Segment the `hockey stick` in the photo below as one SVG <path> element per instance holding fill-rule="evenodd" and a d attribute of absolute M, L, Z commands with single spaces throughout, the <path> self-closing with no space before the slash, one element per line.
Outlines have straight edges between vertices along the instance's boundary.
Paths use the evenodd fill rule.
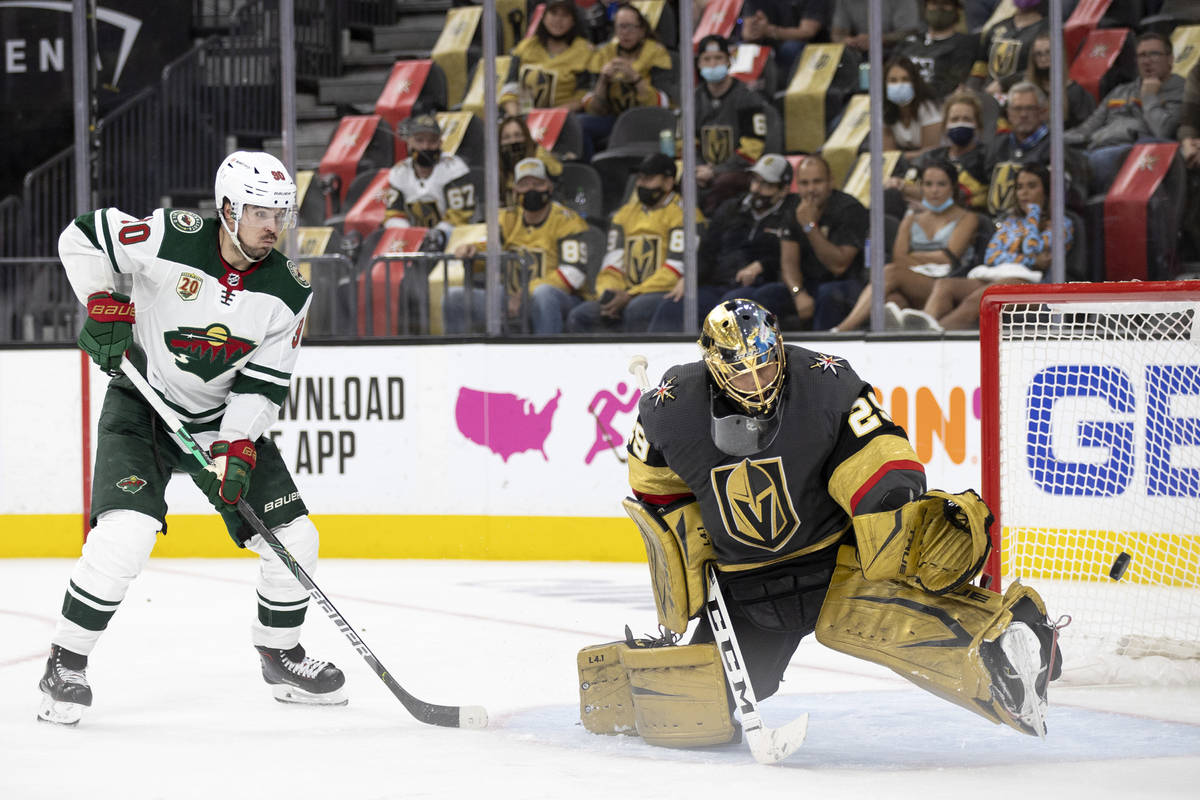
<path fill-rule="evenodd" d="M 717 580 L 716 567 L 709 566 L 709 598 L 705 607 L 722 660 L 728 684 L 741 715 L 744 736 L 756 761 L 762 764 L 777 763 L 797 750 L 805 740 L 808 722 L 807 712 L 776 730 L 765 726 L 759 713 L 757 701 L 743 657 L 730 621 L 723 595 Z"/>
<path fill-rule="evenodd" d="M 244 499 L 239 499 L 235 507 L 241 519 L 269 545 L 279 559 L 346 637 L 363 659 L 411 714 L 420 722 L 447 727 L 482 728 L 488 725 L 487 711 L 482 706 L 447 706 L 428 703 L 413 696 L 399 684 L 286 548 L 258 517 Z M 192 456 L 204 467 L 211 463 L 207 455 L 198 445 L 179 419 L 154 390 L 129 359 L 124 358 L 120 369 L 165 423 L 181 450 Z"/>
<path fill-rule="evenodd" d="M 719 585 L 715 566 L 710 565 L 708 569 L 709 580 L 708 597 L 705 607 L 715 640 L 722 657 L 722 664 L 731 693 L 741 714 L 743 734 L 754 758 L 758 763 L 767 764 L 777 763 L 797 750 L 803 743 L 806 736 L 808 720 L 807 713 L 777 729 L 765 727 L 758 709 L 758 704 L 735 633 L 731 624 L 723 595 Z M 630 360 L 629 371 L 636 376 L 644 393 L 650 386 L 646 371 L 648 363 L 644 355 L 636 355 Z"/>

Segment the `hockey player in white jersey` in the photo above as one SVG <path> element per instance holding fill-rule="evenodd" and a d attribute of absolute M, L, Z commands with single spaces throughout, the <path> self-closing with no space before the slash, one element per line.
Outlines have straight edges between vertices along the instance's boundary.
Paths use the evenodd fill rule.
<path fill-rule="evenodd" d="M 388 187 L 385 196 L 387 210 L 385 224 L 390 227 L 424 227 L 430 229 L 420 249 L 426 252 L 442 252 L 455 226 L 471 222 L 476 208 L 475 185 L 469 180 L 469 167 L 461 157 L 442 152 L 442 131 L 433 115 L 419 115 L 406 122 L 406 140 L 410 155 L 392 167 L 388 175 Z"/>
<path fill-rule="evenodd" d="M 317 560 L 318 534 L 279 452 L 265 432 L 275 422 L 290 383 L 311 298 L 311 287 L 275 245 L 296 217 L 296 187 L 282 163 L 264 152 L 234 152 L 223 161 L 214 180 L 218 218 L 206 219 L 186 210 L 158 209 L 142 220 L 111 207 L 78 216 L 59 236 L 60 256 L 74 291 L 88 309 L 78 344 L 102 369 L 112 374 L 100 415 L 91 507 L 91 530 L 70 578 L 40 688 L 44 695 L 40 720 L 75 725 L 93 698 L 86 676 L 87 658 L 149 556 L 159 531 L 166 532 L 164 491 L 173 470 L 187 472 L 222 516 L 235 542 L 260 554 L 256 616 L 250 638 L 260 656 L 263 676 L 281 702 L 345 704 L 343 673 L 332 664 L 308 657 L 298 642 L 309 596 L 261 538 L 244 527 L 235 509 L 242 496 L 306 571 L 311 573 Z M 125 352 L 145 354 L 145 377 L 214 459 L 203 471 L 177 449 L 155 413 L 118 369 Z M 115 291 L 118 273 L 132 279 L 132 298 Z"/>

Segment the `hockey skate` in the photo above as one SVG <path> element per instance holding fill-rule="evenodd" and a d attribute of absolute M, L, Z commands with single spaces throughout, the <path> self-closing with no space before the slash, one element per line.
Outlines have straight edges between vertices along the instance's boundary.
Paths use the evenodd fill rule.
<path fill-rule="evenodd" d="M 348 701 L 342 688 L 345 681 L 343 672 L 331 663 L 307 657 L 302 646 L 298 644 L 289 650 L 255 646 L 262 660 L 262 674 L 265 681 L 272 686 L 273 693 L 278 702 L 324 705 L 345 705 Z"/>
<path fill-rule="evenodd" d="M 39 688 L 45 696 L 38 714 L 38 720 L 73 727 L 80 721 L 83 708 L 92 705 L 92 693 L 86 677 L 87 656 L 68 651 L 56 645 L 52 645 L 45 672 L 39 683 Z"/>

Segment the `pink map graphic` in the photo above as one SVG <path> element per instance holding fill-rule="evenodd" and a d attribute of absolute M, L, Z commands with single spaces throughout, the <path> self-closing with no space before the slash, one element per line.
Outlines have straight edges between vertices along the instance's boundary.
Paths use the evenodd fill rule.
<path fill-rule="evenodd" d="M 459 431 L 469 440 L 489 448 L 506 462 L 512 454 L 527 451 L 538 451 L 548 461 L 544 447 L 551 430 L 553 417 L 562 393 L 561 389 L 539 410 L 535 410 L 531 401 L 509 393 L 495 393 L 462 387 L 459 392 L 455 410 L 456 423 Z"/>

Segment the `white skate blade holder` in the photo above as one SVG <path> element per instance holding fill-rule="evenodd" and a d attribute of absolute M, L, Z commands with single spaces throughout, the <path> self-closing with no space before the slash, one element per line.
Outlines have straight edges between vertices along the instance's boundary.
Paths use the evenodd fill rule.
<path fill-rule="evenodd" d="M 37 717 L 39 721 L 65 726 L 73 727 L 77 725 L 82 717 L 84 706 L 81 704 L 62 701 L 55 701 L 48 696 L 44 695 L 41 707 L 39 709 Z"/>
<path fill-rule="evenodd" d="M 344 691 L 344 687 L 331 692 L 323 693 L 313 693 L 285 684 L 276 684 L 271 686 L 274 697 L 278 701 L 284 703 L 311 705 L 343 706 L 348 704 L 348 699 Z"/>

